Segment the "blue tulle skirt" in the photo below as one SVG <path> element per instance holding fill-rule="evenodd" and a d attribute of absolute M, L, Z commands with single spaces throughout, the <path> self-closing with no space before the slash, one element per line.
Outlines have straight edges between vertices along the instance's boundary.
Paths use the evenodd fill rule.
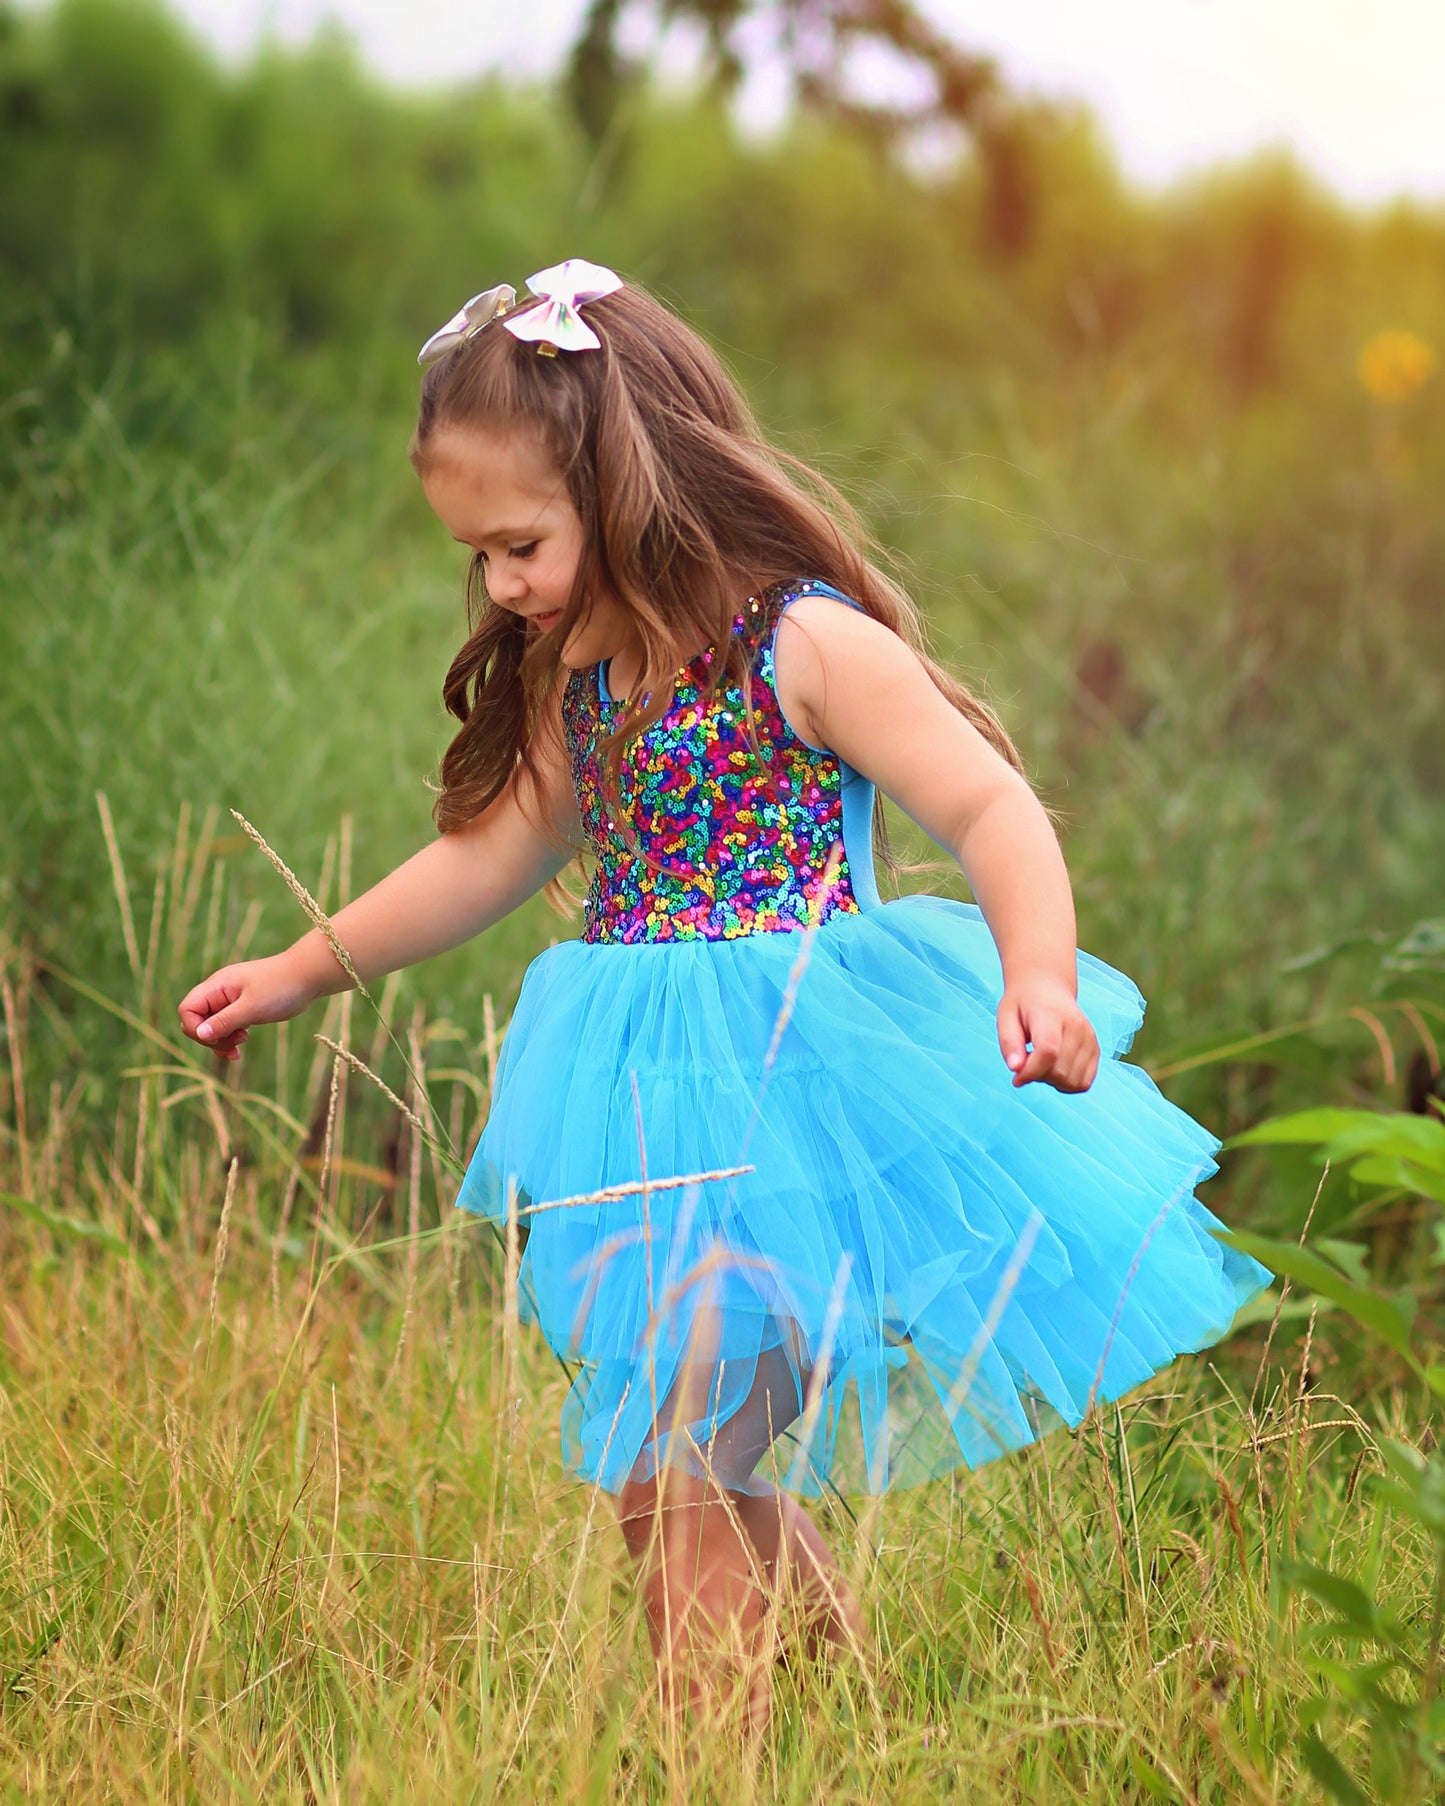
<path fill-rule="evenodd" d="M 1219 1144 L 1122 1056 L 1142 1018 L 1143 1001 L 1127 977 L 1081 954 L 1080 999 L 1106 1055 L 1091 1091 L 1069 1097 L 1037 1083 L 1016 1091 L 999 1052 L 994 1017 L 1003 985 L 993 940 L 975 906 L 916 896 L 826 922 L 812 937 L 789 933 L 644 945 L 559 943 L 529 967 L 499 1065 L 491 1114 L 457 1200 L 462 1207 L 503 1223 L 510 1190 L 525 1237 L 519 1299 L 557 1354 L 579 1365 L 563 1416 L 563 1457 L 578 1474 L 613 1491 L 674 1461 L 727 1483 L 875 1491 L 988 1460 L 1135 1387 L 1182 1352 L 1208 1346 L 1271 1275 L 1214 1239 L 1218 1221 L 1192 1196 Z M 649 1188 L 599 1202 L 568 1201 L 646 1180 Z"/>

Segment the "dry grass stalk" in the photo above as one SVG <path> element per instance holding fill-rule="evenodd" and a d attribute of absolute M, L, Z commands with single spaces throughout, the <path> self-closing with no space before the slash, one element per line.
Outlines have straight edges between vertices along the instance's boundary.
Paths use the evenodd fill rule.
<path fill-rule="evenodd" d="M 124 868 L 107 796 L 103 790 L 97 790 L 96 797 L 116 896 L 120 912 L 125 948 L 133 975 L 138 985 L 142 983 L 142 963 Z"/>
<path fill-rule="evenodd" d="M 627 1198 L 740 1177 L 756 1170 L 752 1165 L 741 1165 L 702 1173 L 615 1185 L 591 1193 L 579 1194 L 566 1198 L 518 1206 L 518 1214 L 523 1217 L 557 1209 L 604 1204 Z"/>
<path fill-rule="evenodd" d="M 160 948 L 161 930 L 165 912 L 166 888 L 166 876 L 163 868 L 157 870 L 140 995 L 140 1015 L 148 1020 L 151 1014 L 156 974 Z"/>
<path fill-rule="evenodd" d="M 208 1308 L 207 1357 L 208 1361 L 214 1336 L 219 1291 L 228 1249 L 231 1216 L 238 1184 L 239 1157 L 233 1157 L 229 1165 L 218 1229 Z"/>
<path fill-rule="evenodd" d="M 406 1111 L 407 1120 L 413 1125 L 409 1139 L 408 1160 L 408 1209 L 405 1295 L 396 1348 L 387 1382 L 395 1375 L 409 1345 L 408 1339 L 415 1301 L 419 1266 L 420 1206 L 423 1143 L 420 1121 L 413 1112 Z M 408 1375 L 411 1364 L 408 1357 Z"/>
<path fill-rule="evenodd" d="M 33 1181 L 27 1123 L 22 1036 L 16 997 L 7 971 L 0 978 L 0 987 L 11 1066 L 12 1098 L 16 1142 L 19 1158 L 21 1191 L 27 1198 L 32 1196 Z"/>
<path fill-rule="evenodd" d="M 286 884 L 316 929 L 323 935 L 341 967 L 358 991 L 369 999 L 369 994 L 361 981 L 349 954 L 338 936 L 330 918 L 292 870 L 270 846 L 257 828 L 238 811 L 233 809 L 231 813 L 245 834 L 264 855 Z"/>
<path fill-rule="evenodd" d="M 398 1096 L 379 1076 L 366 1061 L 324 1033 L 317 1033 L 315 1039 L 329 1050 L 340 1060 L 365 1077 L 387 1098 L 419 1135 L 425 1138 L 427 1133 L 425 1125 L 415 1111 Z"/>

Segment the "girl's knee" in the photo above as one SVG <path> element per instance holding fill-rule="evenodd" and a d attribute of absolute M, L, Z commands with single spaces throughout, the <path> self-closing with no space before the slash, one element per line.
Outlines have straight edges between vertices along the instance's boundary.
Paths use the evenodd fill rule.
<path fill-rule="evenodd" d="M 703 1479 L 673 1470 L 664 1470 L 644 1480 L 625 1482 L 617 1497 L 617 1510 L 624 1538 L 631 1556 L 636 1560 L 643 1559 L 656 1538 L 700 1517 L 716 1489 Z"/>

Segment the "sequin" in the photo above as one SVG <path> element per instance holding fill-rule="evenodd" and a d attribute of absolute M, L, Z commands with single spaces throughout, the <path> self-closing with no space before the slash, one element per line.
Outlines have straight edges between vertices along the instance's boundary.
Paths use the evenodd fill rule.
<path fill-rule="evenodd" d="M 586 899 L 584 941 L 625 943 L 734 938 L 760 932 L 799 931 L 836 913 L 858 911 L 843 841 L 842 768 L 833 754 L 806 745 L 787 724 L 776 695 L 773 643 L 777 623 L 788 603 L 816 587 L 805 581 L 777 586 L 749 602 L 732 623 L 749 656 L 749 695 L 734 677 L 709 696 L 705 687 L 715 651 L 702 652 L 679 673 L 672 702 L 662 717 L 624 747 L 616 777 L 606 775 L 599 744 L 617 728 L 621 706 L 604 697 L 598 665 L 573 673 L 564 692 L 563 723 L 582 827 L 595 864 Z"/>

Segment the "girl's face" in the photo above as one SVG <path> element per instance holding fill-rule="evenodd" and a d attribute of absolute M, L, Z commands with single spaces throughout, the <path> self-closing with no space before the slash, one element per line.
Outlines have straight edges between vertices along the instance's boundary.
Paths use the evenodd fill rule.
<path fill-rule="evenodd" d="M 584 528 L 562 477 L 538 440 L 530 434 L 505 435 L 480 428 L 439 429 L 429 443 L 421 478 L 428 502 L 456 539 L 483 557 L 486 590 L 492 602 L 524 617 L 540 633 L 556 627 L 571 593 L 584 548 Z M 593 595 L 559 653 L 565 665 L 579 669 L 631 650 L 636 644 L 627 611 L 606 592 Z"/>

